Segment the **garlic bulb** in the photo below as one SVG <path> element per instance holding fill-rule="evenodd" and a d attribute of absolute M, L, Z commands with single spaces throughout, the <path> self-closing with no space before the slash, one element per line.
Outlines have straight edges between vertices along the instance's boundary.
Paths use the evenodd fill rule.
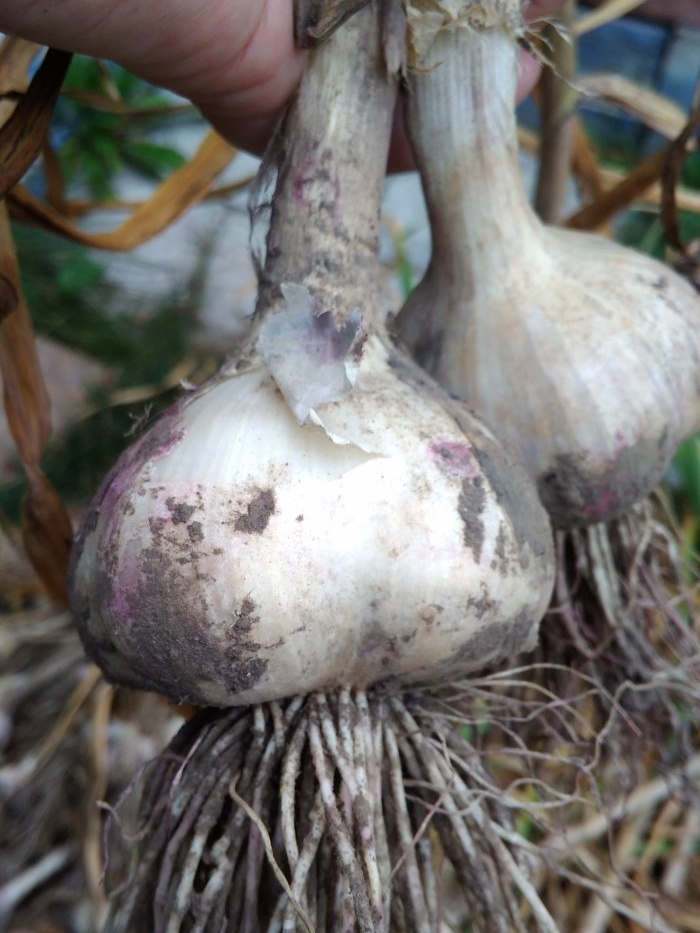
<path fill-rule="evenodd" d="M 693 288 L 663 264 L 594 235 L 543 226 L 529 205 L 519 172 L 515 112 L 517 0 L 486 0 L 466 5 L 456 0 L 436 0 L 428 15 L 423 4 L 408 2 L 415 60 L 408 81 L 408 125 L 422 177 L 432 227 L 433 250 L 428 272 L 397 318 L 396 329 L 418 360 L 447 390 L 466 400 L 502 439 L 519 451 L 555 524 L 562 528 L 601 521 L 619 513 L 648 493 L 659 481 L 678 443 L 700 425 L 700 302 Z"/>
<path fill-rule="evenodd" d="M 554 582 L 551 529 L 529 478 L 465 409 L 451 401 L 407 358 L 393 348 L 382 328 L 377 244 L 378 215 L 396 82 L 387 76 L 377 42 L 353 46 L 345 70 L 337 67 L 337 53 L 321 48 L 266 159 L 262 189 L 271 177 L 274 196 L 255 326 L 247 348 L 229 361 L 214 380 L 177 404 L 119 462 L 90 509 L 78 537 L 71 575 L 72 607 L 87 651 L 113 681 L 156 690 L 201 705 L 241 705 L 344 685 L 362 688 L 377 681 L 426 682 L 472 671 L 532 646 Z"/>

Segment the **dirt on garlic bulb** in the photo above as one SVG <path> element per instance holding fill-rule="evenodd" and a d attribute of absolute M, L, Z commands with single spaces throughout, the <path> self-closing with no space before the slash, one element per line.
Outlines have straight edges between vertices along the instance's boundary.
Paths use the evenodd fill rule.
<path fill-rule="evenodd" d="M 86 519 L 77 547 L 72 585 L 74 613 L 88 651 L 112 679 L 203 705 L 247 704 L 345 684 L 364 687 L 379 680 L 423 680 L 476 670 L 533 647 L 552 587 L 551 532 L 527 477 L 464 411 L 457 419 L 440 405 L 436 391 L 407 360 L 389 358 L 387 346 L 373 335 L 363 345 L 360 370 L 351 398 L 325 406 L 323 426 L 298 423 L 265 365 L 238 361 L 225 376 L 172 410 L 120 461 Z"/>

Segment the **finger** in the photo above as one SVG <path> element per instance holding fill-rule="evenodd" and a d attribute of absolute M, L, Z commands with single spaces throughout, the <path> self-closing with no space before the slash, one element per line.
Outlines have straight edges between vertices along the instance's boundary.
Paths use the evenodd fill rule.
<path fill-rule="evenodd" d="M 519 55 L 518 76 L 516 96 L 516 102 L 520 103 L 529 95 L 536 85 L 540 75 L 541 69 L 541 64 L 533 55 L 524 50 L 520 50 Z"/>
<path fill-rule="evenodd" d="M 258 150 L 299 81 L 305 55 L 295 47 L 293 35 L 293 10 L 291 0 L 267 0 L 253 4 L 247 0 L 210 0 L 205 4 L 194 4 L 189 0 L 63 0 L 59 3 L 47 3 L 43 0 L 0 0 L 0 31 L 45 44 L 115 61 L 144 79 L 189 98 L 234 143 Z"/>
<path fill-rule="evenodd" d="M 188 94 L 194 103 L 224 136 L 236 145 L 251 152 L 260 153 L 271 135 L 279 115 L 297 86 L 303 70 L 306 54 L 297 48 L 294 42 L 292 22 L 292 5 L 286 0 L 267 0 L 256 27 L 245 46 L 234 59 L 222 53 L 207 84 L 198 92 Z"/>
<path fill-rule="evenodd" d="M 564 0 L 527 0 L 523 5 L 523 11 L 526 19 L 531 22 L 536 22 L 537 20 L 549 18 L 557 15 L 563 5 Z"/>

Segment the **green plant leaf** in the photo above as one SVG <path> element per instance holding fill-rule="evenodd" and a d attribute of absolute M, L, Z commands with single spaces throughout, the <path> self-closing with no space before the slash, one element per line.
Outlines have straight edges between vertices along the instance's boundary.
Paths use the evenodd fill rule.
<path fill-rule="evenodd" d="M 172 147 L 154 144 L 144 140 L 127 140 L 122 147 L 122 154 L 125 162 L 140 172 L 155 178 L 160 178 L 172 171 L 179 169 L 185 164 L 186 160 L 182 154 Z"/>
<path fill-rule="evenodd" d="M 680 479 L 681 488 L 679 492 L 686 505 L 696 516 L 700 516 L 700 434 L 696 434 L 681 445 L 676 454 L 674 461 L 674 467 L 676 474 Z"/>

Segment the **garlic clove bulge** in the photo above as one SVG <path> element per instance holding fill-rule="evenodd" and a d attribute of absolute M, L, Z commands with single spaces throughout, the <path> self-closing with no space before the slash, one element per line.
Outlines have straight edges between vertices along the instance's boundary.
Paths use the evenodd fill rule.
<path fill-rule="evenodd" d="M 528 203 L 519 171 L 514 103 L 516 60 L 513 19 L 518 3 L 494 1 L 475 5 L 494 14 L 485 27 L 471 20 L 437 31 L 409 78 L 408 122 L 422 176 L 433 232 L 433 254 L 427 274 L 398 316 L 395 328 L 420 363 L 449 391 L 466 400 L 523 459 L 554 522 L 560 528 L 597 522 L 622 513 L 658 484 L 679 442 L 700 426 L 700 300 L 692 287 L 663 264 L 595 235 L 543 226 Z"/>

